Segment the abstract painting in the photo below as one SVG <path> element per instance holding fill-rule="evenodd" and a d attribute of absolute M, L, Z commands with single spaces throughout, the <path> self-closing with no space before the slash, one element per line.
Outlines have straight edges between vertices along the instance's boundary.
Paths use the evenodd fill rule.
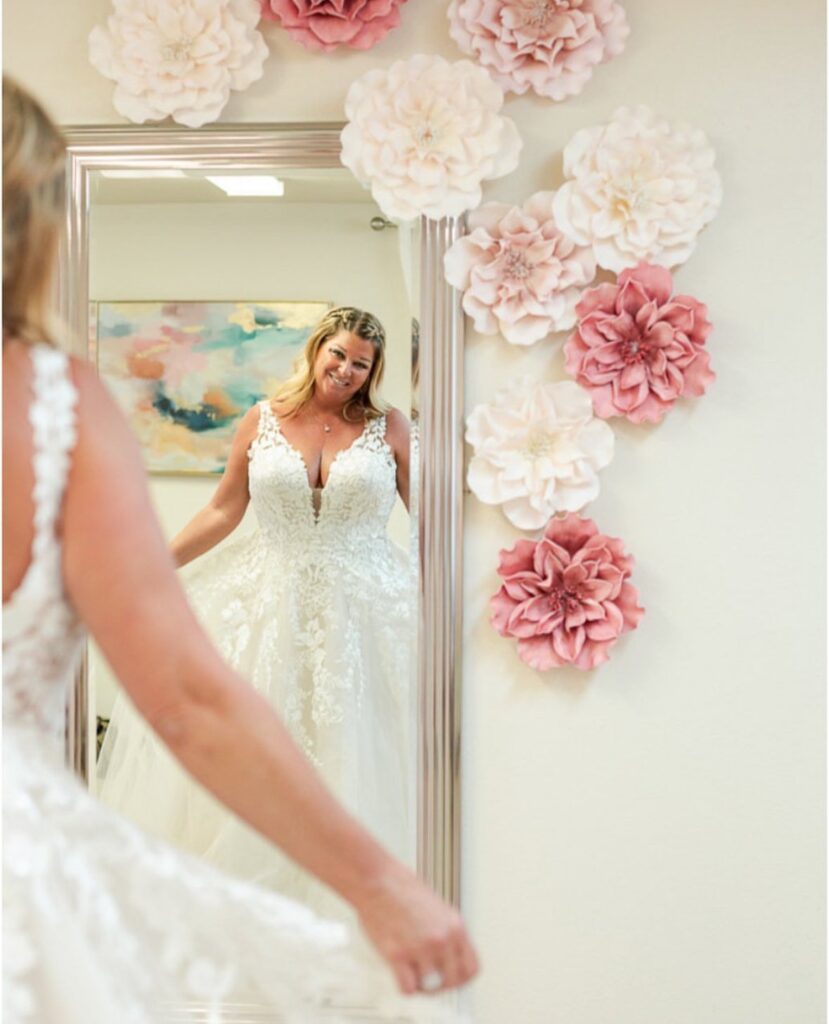
<path fill-rule="evenodd" d="M 279 381 L 285 380 L 311 331 L 330 306 L 328 302 L 98 302 L 95 321 L 99 372 L 128 418 L 143 450 L 149 472 L 215 474 L 224 470 L 237 421 L 257 401 L 272 394 Z"/>

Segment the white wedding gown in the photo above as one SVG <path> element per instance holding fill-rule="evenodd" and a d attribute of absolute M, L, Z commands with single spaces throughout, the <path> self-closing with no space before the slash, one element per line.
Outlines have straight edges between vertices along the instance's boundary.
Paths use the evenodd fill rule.
<path fill-rule="evenodd" d="M 411 864 L 414 856 L 411 722 L 412 626 L 415 589 L 410 558 L 388 538 L 387 523 L 396 499 L 396 463 L 385 438 L 385 416 L 369 421 L 359 438 L 334 458 L 325 487 L 314 496 L 302 457 L 286 439 L 267 401 L 259 404 L 259 431 L 249 450 L 249 487 L 259 529 L 200 559 L 186 576 L 187 596 L 226 661 L 268 699 L 339 799 L 396 855 Z M 115 705 L 99 762 L 99 797 L 144 828 L 238 876 L 286 893 L 331 916 L 348 912 L 341 901 L 284 858 L 186 775 L 123 695 Z"/>
<path fill-rule="evenodd" d="M 140 831 L 92 798 L 64 763 L 64 740 L 67 697 L 83 644 L 83 629 L 63 589 L 61 544 L 55 532 L 74 442 L 76 393 L 68 375 L 66 356 L 45 346 L 33 347 L 33 399 L 30 408 L 34 453 L 34 539 L 30 564 L 23 580 L 4 607 L 3 638 L 3 1024 L 152 1024 L 181 1018 L 183 1004 L 203 1010 L 200 1020 L 228 1020 L 227 1006 L 248 1006 L 248 1019 L 294 1022 L 439 1020 L 447 1011 L 431 1001 L 399 999 L 385 965 L 343 924 L 328 923 L 289 899 L 228 877 Z M 273 1016 L 250 1015 L 252 1005 L 269 1007 Z M 352 1014 L 339 1007 L 359 1007 Z"/>

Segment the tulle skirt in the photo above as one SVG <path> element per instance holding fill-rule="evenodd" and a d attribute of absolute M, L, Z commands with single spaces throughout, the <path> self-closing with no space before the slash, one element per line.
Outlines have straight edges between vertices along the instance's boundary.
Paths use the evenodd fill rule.
<path fill-rule="evenodd" d="M 320 558 L 281 565 L 258 530 L 199 560 L 184 577 L 191 604 L 225 659 L 270 702 L 337 797 L 397 856 L 411 864 L 414 857 L 413 670 L 412 612 L 414 591 L 407 555 L 392 545 L 347 569 Z M 98 764 L 98 796 L 148 831 L 240 877 L 285 893 L 328 915 L 344 915 L 344 905 L 223 807 L 182 770 L 122 694 L 116 702 Z"/>

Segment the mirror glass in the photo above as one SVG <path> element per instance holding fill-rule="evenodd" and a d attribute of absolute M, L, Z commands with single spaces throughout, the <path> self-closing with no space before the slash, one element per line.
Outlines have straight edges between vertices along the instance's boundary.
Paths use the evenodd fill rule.
<path fill-rule="evenodd" d="M 408 496 L 417 492 L 417 362 L 418 226 L 391 225 L 347 170 L 311 168 L 240 171 L 200 169 L 96 170 L 90 174 L 89 255 L 89 346 L 101 374 L 133 426 L 145 462 L 152 498 L 168 542 L 186 530 L 177 550 L 189 551 L 224 532 L 227 536 L 179 570 L 191 604 L 220 653 L 277 709 L 296 740 L 347 807 L 401 857 L 413 866 L 416 846 L 415 723 L 418 516 Z M 97 755 L 89 780 L 97 795 L 143 827 L 238 876 L 285 892 L 331 915 L 345 908 L 186 777 L 118 690 L 103 658 L 92 645 L 89 652 L 89 746 Z M 258 428 L 244 459 L 243 488 L 251 497 L 240 523 L 234 525 L 238 480 L 223 505 L 218 491 L 237 426 L 253 405 L 258 407 Z M 352 331 L 340 326 L 309 350 L 331 308 L 352 307 L 373 314 Z M 311 350 L 311 374 L 295 368 Z M 309 392 L 327 400 L 320 406 L 303 404 Z M 338 388 L 351 403 L 337 405 Z"/>

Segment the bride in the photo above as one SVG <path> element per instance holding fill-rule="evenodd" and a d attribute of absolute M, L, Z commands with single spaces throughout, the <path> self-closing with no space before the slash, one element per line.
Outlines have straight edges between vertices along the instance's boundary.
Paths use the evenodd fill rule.
<path fill-rule="evenodd" d="M 3 78 L 3 1012 L 3 1024 L 151 1024 L 186 1005 L 208 1010 L 205 1020 L 219 1021 L 227 1004 L 253 1000 L 286 1021 L 320 1022 L 369 1017 L 373 1021 L 435 1021 L 444 1014 L 435 1002 L 397 998 L 388 964 L 404 994 L 457 987 L 477 974 L 477 960 L 459 916 L 368 834 L 331 795 L 265 700 L 219 658 L 189 609 L 153 515 L 138 451 L 128 428 L 90 365 L 70 359 L 51 344 L 48 303 L 64 207 L 65 155 L 62 138 L 37 103 L 15 84 Z M 91 797 L 65 764 L 66 702 L 88 627 L 129 695 L 178 761 L 216 798 L 348 902 L 385 964 L 342 924 L 327 922 L 285 897 L 230 878 L 141 831 Z M 265 482 L 269 441 L 262 431 L 260 468 Z"/>
<path fill-rule="evenodd" d="M 351 306 L 330 309 L 309 337 L 293 377 L 272 398 L 253 407 L 240 423 L 223 477 L 211 502 L 174 538 L 171 552 L 180 567 L 213 548 L 237 527 L 252 500 L 259 530 L 213 553 L 189 576 L 187 589 L 194 608 L 227 661 L 279 711 L 296 740 L 346 806 L 404 861 L 413 859 L 410 720 L 412 606 L 415 590 L 407 556 L 388 539 L 387 525 L 397 494 L 409 505 L 409 426 L 401 412 L 385 408 L 378 393 L 385 366 L 385 333 L 377 318 Z M 121 697 L 113 711 L 99 767 L 100 798 L 140 824 L 233 873 L 280 890 L 333 914 L 337 908 L 326 893 L 190 781 Z"/>

